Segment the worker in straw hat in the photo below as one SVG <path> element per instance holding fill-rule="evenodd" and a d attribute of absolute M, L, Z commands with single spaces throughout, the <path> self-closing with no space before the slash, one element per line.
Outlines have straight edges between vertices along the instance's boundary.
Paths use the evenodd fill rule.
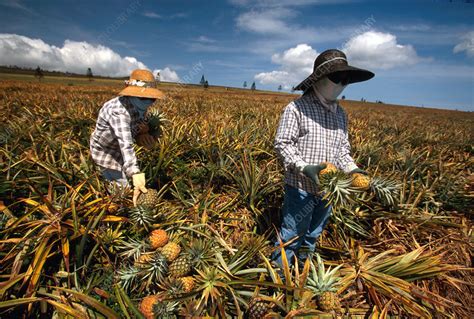
<path fill-rule="evenodd" d="M 140 171 L 137 162 L 137 158 L 133 148 L 134 139 L 140 146 L 150 147 L 156 140 L 149 134 L 145 116 L 147 109 L 158 99 L 164 98 L 164 94 L 156 88 L 156 81 L 150 70 L 137 69 L 131 73 L 130 78 L 126 83 L 126 87 L 120 92 L 118 96 L 106 102 L 100 109 L 95 129 L 90 140 L 91 157 L 98 166 L 104 178 L 112 184 L 122 188 L 130 186 L 127 179 L 131 179 L 134 187 L 133 198 L 134 206 L 140 193 L 146 193 L 145 174 Z"/>
<path fill-rule="evenodd" d="M 314 63 L 313 73 L 294 89 L 305 91 L 301 97 L 287 105 L 283 112 L 275 138 L 275 150 L 283 162 L 285 169 L 285 189 L 284 202 L 282 210 L 282 223 L 278 239 L 275 244 L 277 247 L 271 258 L 278 264 L 282 265 L 280 241 L 284 244 L 287 257 L 290 261 L 296 256 L 301 263 L 314 252 L 317 238 L 321 233 L 326 224 L 331 212 L 331 208 L 318 191 L 319 180 L 318 175 L 320 171 L 326 167 L 325 161 L 335 164 L 337 168 L 348 173 L 366 173 L 357 166 L 350 154 L 350 145 L 348 140 L 347 121 L 345 112 L 337 102 L 337 98 L 347 85 L 368 80 L 375 75 L 370 71 L 350 66 L 344 53 L 338 50 L 333 49 L 322 52 L 317 58 Z"/>

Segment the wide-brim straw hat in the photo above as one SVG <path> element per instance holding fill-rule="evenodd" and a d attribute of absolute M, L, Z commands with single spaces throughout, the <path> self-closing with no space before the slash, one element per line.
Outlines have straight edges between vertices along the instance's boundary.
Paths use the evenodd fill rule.
<path fill-rule="evenodd" d="M 295 90 L 301 90 L 305 91 L 319 80 L 332 73 L 339 72 L 349 72 L 349 84 L 368 80 L 374 77 L 374 73 L 367 70 L 355 67 L 349 65 L 346 56 L 342 51 L 334 49 L 323 51 L 315 60 L 313 69 L 313 73 L 310 75 L 303 81 L 295 87 Z"/>
<path fill-rule="evenodd" d="M 126 88 L 122 90 L 119 94 L 121 96 L 129 96 L 146 98 L 161 99 L 165 97 L 164 93 L 156 88 L 156 81 L 151 71 L 144 69 L 137 69 L 131 72 L 129 80 L 125 81 Z"/>

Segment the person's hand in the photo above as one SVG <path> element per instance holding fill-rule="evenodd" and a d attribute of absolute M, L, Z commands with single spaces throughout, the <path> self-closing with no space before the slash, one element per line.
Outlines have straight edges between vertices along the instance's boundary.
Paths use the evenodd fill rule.
<path fill-rule="evenodd" d="M 134 174 L 132 177 L 133 187 L 134 185 L 133 200 L 133 204 L 136 208 L 137 204 L 137 200 L 140 194 L 143 193 L 147 193 L 148 191 L 145 186 L 146 183 L 145 178 L 145 174 L 143 173 L 137 173 L 139 174 Z"/>
<path fill-rule="evenodd" d="M 359 168 L 355 168 L 357 169 L 354 169 L 348 173 L 350 174 L 353 175 L 351 174 L 359 173 L 364 175 L 368 175 L 368 172 L 365 171 Z"/>
<path fill-rule="evenodd" d="M 302 171 L 304 175 L 305 175 L 312 180 L 315 184 L 319 186 L 320 185 L 319 176 L 320 171 L 326 168 L 327 165 L 325 164 L 320 164 L 318 165 L 306 165 L 303 169 Z"/>
<path fill-rule="evenodd" d="M 136 141 L 137 139 L 137 144 L 146 148 L 147 149 L 151 149 L 154 145 L 156 143 L 156 139 L 151 135 L 147 133 L 143 134 L 141 134 L 137 136 Z"/>

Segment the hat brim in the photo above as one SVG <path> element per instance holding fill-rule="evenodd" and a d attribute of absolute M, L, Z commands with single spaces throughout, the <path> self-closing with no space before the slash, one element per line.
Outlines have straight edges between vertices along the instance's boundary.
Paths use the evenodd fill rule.
<path fill-rule="evenodd" d="M 119 94 L 119 96 L 130 96 L 148 98 L 159 99 L 163 99 L 166 95 L 161 91 L 155 88 L 145 87 L 132 86 L 128 86 L 122 90 Z"/>
<path fill-rule="evenodd" d="M 295 88 L 295 90 L 302 90 L 304 91 L 310 87 L 316 82 L 329 74 L 337 72 L 349 72 L 349 80 L 348 84 L 366 81 L 374 77 L 374 73 L 370 71 L 348 65 L 334 65 L 331 70 L 326 73 L 322 74 L 318 74 L 314 73 L 314 72 L 299 84 Z"/>

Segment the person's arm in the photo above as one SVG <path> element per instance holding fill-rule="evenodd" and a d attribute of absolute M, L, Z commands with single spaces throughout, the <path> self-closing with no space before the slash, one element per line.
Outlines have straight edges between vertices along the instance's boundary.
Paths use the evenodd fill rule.
<path fill-rule="evenodd" d="M 285 169 L 290 170 L 301 171 L 307 164 L 303 159 L 296 145 L 298 140 L 299 132 L 299 123 L 294 103 L 292 101 L 285 109 L 280 120 L 276 135 L 274 144 L 275 150 L 279 157 L 282 159 Z"/>
<path fill-rule="evenodd" d="M 118 140 L 120 148 L 124 163 L 124 170 L 127 176 L 131 177 L 131 176 L 140 172 L 137 162 L 136 154 L 133 149 L 133 141 L 131 129 L 131 118 L 128 112 L 124 109 L 119 109 L 112 112 L 110 119 L 110 123 L 113 129 L 114 133 Z"/>
<path fill-rule="evenodd" d="M 338 155 L 334 164 L 340 169 L 347 173 L 349 173 L 358 168 L 353 159 L 351 155 L 351 147 L 349 142 L 348 133 L 348 127 L 347 123 L 348 123 L 346 114 L 344 112 L 343 117 L 343 136 L 341 141 L 339 144 Z"/>

